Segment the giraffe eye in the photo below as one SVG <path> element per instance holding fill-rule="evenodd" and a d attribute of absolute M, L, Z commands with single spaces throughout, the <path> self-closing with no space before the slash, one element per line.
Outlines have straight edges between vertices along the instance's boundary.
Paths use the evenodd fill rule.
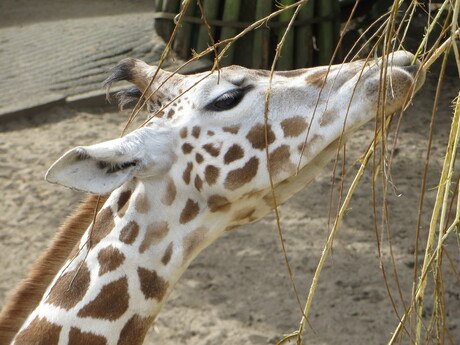
<path fill-rule="evenodd" d="M 223 111 L 232 109 L 240 103 L 247 91 L 248 91 L 253 87 L 246 87 L 244 88 L 240 88 L 231 90 L 226 92 L 219 96 L 204 108 L 207 110 L 212 111 Z"/>

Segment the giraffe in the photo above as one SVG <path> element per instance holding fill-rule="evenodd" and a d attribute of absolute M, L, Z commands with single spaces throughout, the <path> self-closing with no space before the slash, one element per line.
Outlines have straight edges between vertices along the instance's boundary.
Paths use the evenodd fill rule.
<path fill-rule="evenodd" d="M 268 105 L 268 121 L 264 121 L 266 91 L 269 85 L 269 72 L 230 66 L 212 74 L 201 73 L 187 76 L 168 72 L 134 59 L 126 59 L 114 68 L 105 84 L 109 85 L 123 79 L 135 85 L 118 96 L 123 104 L 145 92 L 154 94 L 147 102 L 150 116 L 144 126 L 123 137 L 94 145 L 74 147 L 55 162 L 46 174 L 47 181 L 94 194 L 62 228 L 51 247 L 9 301 L 0 315 L 0 342 L 17 345 L 34 344 L 103 344 L 107 345 L 142 344 L 146 333 L 182 274 L 197 255 L 226 231 L 258 220 L 271 211 L 275 205 L 270 178 L 278 204 L 284 202 L 310 182 L 356 129 L 376 115 L 379 102 L 383 95 L 380 89 L 382 59 L 372 62 L 361 60 L 345 64 L 274 73 Z M 392 113 L 403 107 L 411 95 L 423 85 L 425 72 L 418 61 L 412 66 L 413 54 L 400 51 L 387 56 L 389 64 L 385 77 L 389 84 L 385 99 L 386 113 Z"/>

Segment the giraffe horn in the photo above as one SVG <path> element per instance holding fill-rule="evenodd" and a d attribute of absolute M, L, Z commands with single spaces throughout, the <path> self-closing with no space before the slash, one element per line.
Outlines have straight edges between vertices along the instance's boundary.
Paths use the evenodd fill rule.
<path fill-rule="evenodd" d="M 150 84 L 152 78 L 156 73 L 156 77 L 152 87 L 153 87 L 170 75 L 170 72 L 159 69 L 155 66 L 151 66 L 140 60 L 132 58 L 128 58 L 123 60 L 117 65 L 111 69 L 109 77 L 105 80 L 103 84 L 107 91 L 108 92 L 113 83 L 119 81 L 127 81 L 133 83 L 140 91 L 144 92 L 145 90 Z"/>

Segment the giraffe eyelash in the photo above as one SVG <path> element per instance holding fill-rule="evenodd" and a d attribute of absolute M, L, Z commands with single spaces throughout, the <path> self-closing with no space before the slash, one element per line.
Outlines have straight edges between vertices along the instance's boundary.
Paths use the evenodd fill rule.
<path fill-rule="evenodd" d="M 213 100 L 212 102 L 205 107 L 205 110 L 212 111 L 224 111 L 229 110 L 237 106 L 242 100 L 246 93 L 253 89 L 253 85 L 247 85 L 249 86 L 234 89 L 227 91 Z"/>

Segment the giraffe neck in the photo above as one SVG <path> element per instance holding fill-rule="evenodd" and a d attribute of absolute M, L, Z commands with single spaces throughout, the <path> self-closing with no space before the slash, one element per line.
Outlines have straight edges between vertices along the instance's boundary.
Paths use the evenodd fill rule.
<path fill-rule="evenodd" d="M 142 344 L 146 333 L 178 279 L 195 256 L 221 233 L 217 224 L 213 224 L 214 235 L 210 235 L 209 224 L 205 224 L 205 211 L 200 203 L 191 199 L 175 201 L 175 205 L 183 204 L 182 212 L 178 213 L 176 207 L 170 207 L 176 193 L 171 184 L 166 185 L 151 181 L 144 183 L 135 181 L 113 192 L 97 216 L 94 226 L 90 226 L 71 256 L 75 258 L 68 261 L 56 276 L 44 295 L 42 301 L 29 317 L 15 339 L 14 345 L 35 343 L 42 344 L 72 344 L 82 340 L 92 344 Z"/>

